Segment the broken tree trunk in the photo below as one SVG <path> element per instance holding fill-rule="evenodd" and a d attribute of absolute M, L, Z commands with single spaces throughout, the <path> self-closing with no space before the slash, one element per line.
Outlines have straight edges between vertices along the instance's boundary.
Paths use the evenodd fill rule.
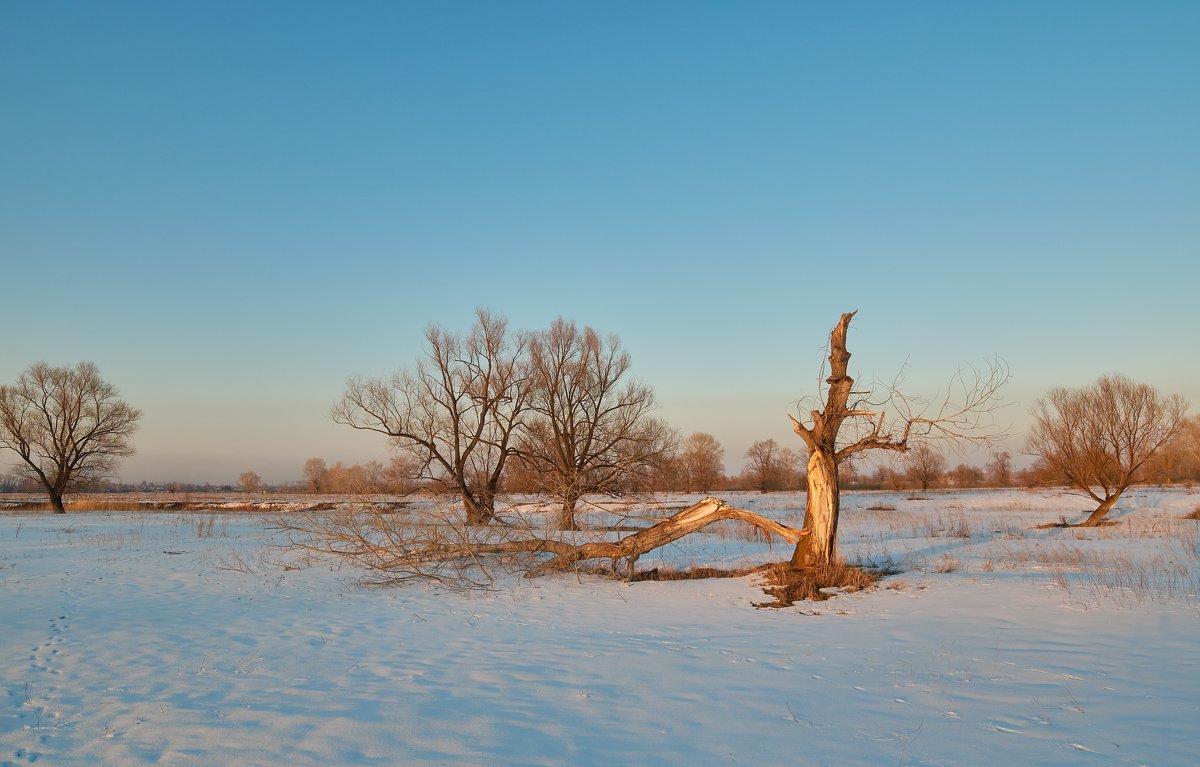
<path fill-rule="evenodd" d="M 552 558 L 530 569 L 527 574 L 532 576 L 555 570 L 563 570 L 584 561 L 594 559 L 611 559 L 615 571 L 621 559 L 627 562 L 626 577 L 632 579 L 637 560 L 643 555 L 722 520 L 738 520 L 758 529 L 768 537 L 776 536 L 796 545 L 808 533 L 807 529 L 796 529 L 750 511 L 736 508 L 719 499 L 708 497 L 652 526 L 616 541 L 597 541 L 574 543 L 566 540 L 531 537 L 495 543 L 482 543 L 471 545 L 469 553 L 464 550 L 463 555 L 549 552 Z"/>
<path fill-rule="evenodd" d="M 792 528 L 755 513 L 733 507 L 720 499 L 709 497 L 652 526 L 614 542 L 593 542 L 574 544 L 561 541 L 545 541 L 545 549 L 557 555 L 533 570 L 531 575 L 545 570 L 562 569 L 588 559 L 611 559 L 615 565 L 622 559 L 627 561 L 627 578 L 632 579 L 637 559 L 644 554 L 673 542 L 716 522 L 724 520 L 737 520 L 753 526 L 769 536 L 777 536 L 795 545 L 807 534 L 807 530 Z"/>
<path fill-rule="evenodd" d="M 446 582 L 471 581 L 461 573 L 473 566 L 485 571 L 484 558 L 493 555 L 526 555 L 530 557 L 517 567 L 530 576 L 567 568 L 590 559 L 609 559 L 615 572 L 621 560 L 627 562 L 626 577 L 632 579 L 638 557 L 723 520 L 737 520 L 758 529 L 768 540 L 775 536 L 795 545 L 808 535 L 808 529 L 796 529 L 750 511 L 736 508 L 719 499 L 709 497 L 661 521 L 615 541 L 594 541 L 574 542 L 564 537 L 547 539 L 527 528 L 494 525 L 483 528 L 447 518 L 436 518 L 421 524 L 373 509 L 327 516 L 303 515 L 298 523 L 294 517 L 275 520 L 281 529 L 300 535 L 290 543 L 299 549 L 343 556 L 373 572 L 375 581 L 387 584 L 421 577 Z M 553 555 L 543 561 L 539 555 Z"/>
<path fill-rule="evenodd" d="M 805 529 L 812 532 L 796 545 L 790 564 L 796 567 L 831 563 L 835 560 L 837 528 L 840 508 L 840 494 L 836 456 L 827 451 L 814 451 L 810 457 L 807 468 L 807 481 L 808 487 Z"/>

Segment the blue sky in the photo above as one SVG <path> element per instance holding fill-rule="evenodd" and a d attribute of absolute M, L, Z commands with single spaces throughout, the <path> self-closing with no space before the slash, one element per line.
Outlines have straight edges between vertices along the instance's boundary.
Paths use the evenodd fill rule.
<path fill-rule="evenodd" d="M 717 435 L 735 471 L 749 442 L 767 437 L 794 444 L 785 414 L 815 387 L 823 343 L 839 312 L 858 308 L 849 343 L 860 378 L 890 378 L 907 359 L 909 390 L 931 395 L 962 363 L 1003 356 L 1014 374 L 1006 398 L 1018 433 L 1034 398 L 1054 385 L 1078 386 L 1115 371 L 1200 403 L 1200 309 L 1200 5 L 1191 2 L 875 3 L 74 3 L 8 2 L 0 6 L 0 259 L 4 260 L 0 381 L 12 382 L 29 363 L 91 360 L 146 416 L 123 477 L 224 482 L 251 468 L 273 482 L 299 478 L 304 458 L 351 461 L 385 457 L 386 444 L 328 421 L 347 375 L 388 373 L 416 359 L 427 322 L 465 330 L 477 305 L 506 314 L 515 328 L 541 328 L 560 315 L 620 336 L 675 427 Z"/>

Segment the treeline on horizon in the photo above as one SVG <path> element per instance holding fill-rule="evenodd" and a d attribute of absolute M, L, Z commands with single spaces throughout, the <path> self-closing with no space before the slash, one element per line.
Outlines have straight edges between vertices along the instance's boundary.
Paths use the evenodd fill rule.
<path fill-rule="evenodd" d="M 374 460 L 361 463 L 328 462 L 316 456 L 303 463 L 301 480 L 269 484 L 251 470 L 230 483 L 99 481 L 79 488 L 79 492 L 112 493 L 205 493 L 228 492 L 328 495 L 406 494 L 418 491 L 453 494 L 440 483 L 418 478 L 414 459 L 397 455 L 386 463 Z M 746 453 L 747 462 L 742 472 L 728 475 L 723 469 L 724 450 L 713 436 L 699 431 L 683 441 L 678 450 L 650 475 L 649 482 L 626 488 L 625 493 L 652 492 L 704 493 L 725 491 L 794 492 L 806 490 L 805 457 L 771 439 L 755 442 Z M 960 462 L 952 466 L 944 455 L 930 449 L 917 448 L 891 465 L 845 464 L 840 479 L 841 489 L 871 491 L 1053 487 L 1066 484 L 1066 480 L 1041 460 L 1024 469 L 1014 469 L 1009 451 L 996 452 L 982 465 Z M 1190 419 L 1187 428 L 1144 467 L 1146 482 L 1158 485 L 1189 485 L 1200 482 L 1200 463 L 1189 444 L 1200 436 L 1200 415 Z M 516 464 L 506 472 L 500 487 L 505 494 L 536 495 L 542 484 L 524 465 Z M 39 493 L 41 486 L 26 478 L 0 475 L 0 494 Z"/>

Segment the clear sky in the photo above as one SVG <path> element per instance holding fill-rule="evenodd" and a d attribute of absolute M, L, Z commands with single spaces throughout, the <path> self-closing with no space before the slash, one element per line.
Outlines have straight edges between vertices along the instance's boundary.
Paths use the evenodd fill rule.
<path fill-rule="evenodd" d="M 1079 386 L 1116 371 L 1200 403 L 1200 2 L 685 2 L 75 3 L 8 0 L 0 8 L 0 382 L 10 382 L 37 359 L 60 365 L 90 359 L 145 416 L 123 478 L 229 482 L 248 469 L 276 482 L 299 478 L 306 457 L 352 462 L 387 457 L 383 441 L 332 423 L 327 414 L 349 374 L 387 374 L 417 359 L 426 323 L 465 330 L 477 305 L 508 315 L 514 328 L 541 328 L 560 315 L 622 337 L 639 377 L 656 387 L 663 416 L 683 432 L 713 432 L 735 471 L 752 440 L 770 437 L 798 448 L 785 417 L 798 398 L 813 393 L 828 331 L 843 310 L 860 309 L 851 330 L 852 372 L 889 379 L 907 358 L 910 391 L 933 394 L 963 362 L 999 355 L 1011 366 L 1010 415 L 1020 432 L 1030 403 L 1052 385 Z"/>

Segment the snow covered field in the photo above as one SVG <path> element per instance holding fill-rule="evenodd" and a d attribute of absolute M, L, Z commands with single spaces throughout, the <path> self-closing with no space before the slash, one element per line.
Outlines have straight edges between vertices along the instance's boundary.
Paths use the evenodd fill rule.
<path fill-rule="evenodd" d="M 1200 493 L 1146 488 L 1129 496 L 1115 514 L 1118 525 L 1094 530 L 1033 529 L 1087 508 L 1079 499 L 1013 490 L 926 494 L 870 493 L 845 495 L 841 540 L 847 558 L 896 563 L 907 571 L 874 590 L 781 610 L 755 609 L 766 597 L 750 578 L 633 584 L 572 575 L 499 583 L 493 592 L 452 593 L 429 586 L 379 590 L 358 587 L 355 572 L 328 561 L 285 570 L 262 515 L 86 513 L 0 515 L 0 765 L 978 765 L 1190 765 L 1200 763 L 1200 524 L 1183 518 L 1200 506 Z M 787 557 L 729 535 L 707 535 L 661 554 L 666 562 L 706 564 Z M 797 522 L 804 496 L 728 496 L 732 504 Z"/>

